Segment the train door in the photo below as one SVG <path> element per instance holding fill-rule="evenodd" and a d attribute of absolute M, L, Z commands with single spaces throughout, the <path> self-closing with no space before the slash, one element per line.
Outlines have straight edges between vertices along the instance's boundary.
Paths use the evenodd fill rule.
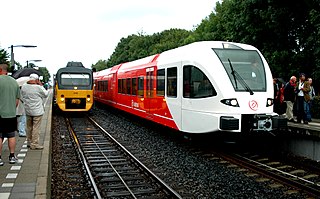
<path fill-rule="evenodd" d="M 152 109 L 153 103 L 152 105 L 152 100 L 154 96 L 154 76 L 155 70 L 154 72 L 154 67 L 150 67 L 146 69 L 146 97 L 144 103 L 144 104 L 148 117 L 152 117 Z"/>
<path fill-rule="evenodd" d="M 118 95 L 117 91 L 116 87 L 117 89 L 117 75 L 118 74 L 114 73 L 109 75 L 110 79 L 109 78 L 110 83 L 109 84 L 110 90 L 108 94 L 108 100 L 109 100 L 113 103 L 115 103 L 116 99 L 117 101 L 116 96 Z"/>
<path fill-rule="evenodd" d="M 181 102 L 182 83 L 181 72 L 181 62 L 176 62 L 166 66 L 166 101 L 171 114 L 175 123 L 178 127 L 180 130 L 182 117 Z"/>

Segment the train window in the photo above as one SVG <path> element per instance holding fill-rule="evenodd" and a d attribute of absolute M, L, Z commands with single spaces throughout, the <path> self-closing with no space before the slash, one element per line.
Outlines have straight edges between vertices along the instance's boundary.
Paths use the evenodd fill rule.
<path fill-rule="evenodd" d="M 125 94 L 127 93 L 127 86 L 126 79 L 122 79 L 122 93 Z"/>
<path fill-rule="evenodd" d="M 97 91 L 99 91 L 99 81 L 95 81 L 95 86 L 96 84 L 95 89 Z"/>
<path fill-rule="evenodd" d="M 172 67 L 174 68 L 168 68 L 167 71 L 167 96 L 170 97 L 177 97 L 177 67 Z"/>
<path fill-rule="evenodd" d="M 137 79 L 136 78 L 132 78 L 132 95 L 137 95 Z"/>
<path fill-rule="evenodd" d="M 153 77 L 154 71 L 152 70 L 153 71 L 148 71 L 147 74 L 146 81 L 147 81 L 146 83 L 147 97 L 153 97 L 154 93 L 153 86 L 153 82 L 154 78 Z"/>
<path fill-rule="evenodd" d="M 107 80 L 103 82 L 104 87 L 103 91 L 106 91 L 107 93 L 108 89 L 108 80 Z"/>
<path fill-rule="evenodd" d="M 263 62 L 259 54 L 256 50 L 219 49 L 213 49 L 216 54 L 220 60 L 224 68 L 228 75 L 233 86 L 236 91 L 266 91 L 266 80 L 265 67 Z"/>
<path fill-rule="evenodd" d="M 76 85 L 79 86 L 89 86 L 91 81 L 90 80 L 90 75 L 88 74 L 76 74 L 68 73 L 64 73 L 62 74 L 61 75 L 61 85 L 70 86 Z"/>
<path fill-rule="evenodd" d="M 118 79 L 118 93 L 122 93 L 122 80 L 120 79 Z"/>
<path fill-rule="evenodd" d="M 142 77 L 138 77 L 138 95 L 140 96 L 144 96 L 144 78 Z"/>
<path fill-rule="evenodd" d="M 206 75 L 199 69 L 194 66 L 184 66 L 183 71 L 183 97 L 188 98 L 202 98 L 209 97 L 217 95 L 217 94 L 214 88 Z"/>
<path fill-rule="evenodd" d="M 157 70 L 157 90 L 156 94 L 159 96 L 164 96 L 165 88 L 165 69 L 159 69 L 161 70 Z"/>
<path fill-rule="evenodd" d="M 129 78 L 126 79 L 127 83 L 126 81 L 127 90 L 127 94 L 131 95 L 131 79 Z"/>
<path fill-rule="evenodd" d="M 100 87 L 100 91 L 104 91 L 104 86 L 103 81 L 100 81 L 99 84 L 100 84 L 99 89 Z"/>

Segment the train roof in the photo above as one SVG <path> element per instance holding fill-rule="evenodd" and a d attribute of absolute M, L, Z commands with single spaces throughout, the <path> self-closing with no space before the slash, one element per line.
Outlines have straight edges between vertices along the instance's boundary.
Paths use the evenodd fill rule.
<path fill-rule="evenodd" d="M 62 73 L 92 73 L 92 70 L 84 67 L 69 66 L 69 67 L 60 68 L 57 72 L 56 76 L 57 75 L 58 76 Z"/>
<path fill-rule="evenodd" d="M 72 62 L 68 62 L 66 67 L 84 67 L 82 63 L 83 62 L 78 62 L 70 61 Z"/>
<path fill-rule="evenodd" d="M 120 73 L 145 67 L 168 61 L 173 59 L 177 61 L 177 60 L 181 60 L 186 58 L 188 59 L 192 57 L 201 56 L 203 52 L 202 49 L 205 50 L 205 49 L 210 50 L 215 48 L 220 49 L 233 49 L 254 50 L 258 50 L 252 46 L 247 44 L 231 42 L 223 41 L 199 41 L 169 50 L 162 52 L 163 53 L 153 55 L 136 60 L 117 65 L 108 70 L 99 71 L 94 76 L 99 76 L 111 73 L 111 71 Z"/>

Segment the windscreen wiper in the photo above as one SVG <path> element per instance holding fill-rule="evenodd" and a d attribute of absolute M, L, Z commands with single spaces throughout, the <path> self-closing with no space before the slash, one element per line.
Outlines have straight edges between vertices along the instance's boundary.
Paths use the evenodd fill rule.
<path fill-rule="evenodd" d="M 236 79 L 237 81 L 237 78 L 240 83 L 246 90 L 247 91 L 251 94 L 249 95 L 253 95 L 254 93 L 247 83 L 244 80 L 239 74 L 238 72 L 234 70 L 230 60 L 228 57 L 228 61 L 232 72 L 230 73 L 233 75 L 236 87 L 236 89 L 238 88 L 237 85 Z"/>
<path fill-rule="evenodd" d="M 231 73 L 233 76 L 236 88 L 237 89 L 238 89 L 236 77 L 236 75 L 230 60 L 228 57 L 228 61 L 231 69 Z"/>
<path fill-rule="evenodd" d="M 73 86 L 74 85 L 73 80 L 73 78 L 69 72 L 68 74 L 71 80 L 71 85 Z"/>

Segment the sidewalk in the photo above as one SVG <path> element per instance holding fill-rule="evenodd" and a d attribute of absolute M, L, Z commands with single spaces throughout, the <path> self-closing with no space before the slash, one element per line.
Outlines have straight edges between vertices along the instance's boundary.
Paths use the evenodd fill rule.
<path fill-rule="evenodd" d="M 27 146 L 26 137 L 18 137 L 18 133 L 16 133 L 16 148 L 15 153 L 19 160 L 16 164 L 9 164 L 8 158 L 9 156 L 9 151 L 7 141 L 3 142 L 2 159 L 5 163 L 4 166 L 0 166 L 0 199 L 35 199 L 33 198 L 40 199 L 50 198 L 50 191 L 51 179 L 49 171 L 51 164 L 50 165 L 51 157 L 51 129 L 52 107 L 52 89 L 45 104 L 45 113 L 42 120 L 40 138 L 40 144 L 44 146 L 44 150 L 30 150 Z"/>

